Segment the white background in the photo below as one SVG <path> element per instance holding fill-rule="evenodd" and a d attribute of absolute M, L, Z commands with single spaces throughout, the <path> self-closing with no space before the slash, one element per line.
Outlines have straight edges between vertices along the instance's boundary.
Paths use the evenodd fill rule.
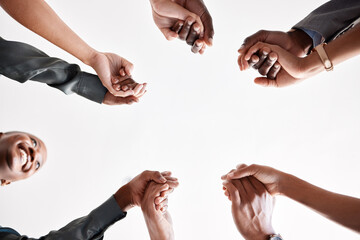
<path fill-rule="evenodd" d="M 240 72 L 237 65 L 237 50 L 245 37 L 261 29 L 269 29 L 286 31 L 324 1 L 295 1 L 277 0 L 271 1 L 209 0 L 205 1 L 214 20 L 215 34 L 214 44 L 203 56 L 193 55 L 186 44 L 178 40 L 167 42 L 153 22 L 148 1 L 83 0 L 73 1 L 68 0 L 56 1 L 52 0 L 48 2 L 67 24 L 95 49 L 119 54 L 135 64 L 134 78 L 139 82 L 149 82 L 147 94 L 136 105 L 111 107 L 97 104 L 75 95 L 68 96 L 43 84 L 29 82 L 21 84 L 0 76 L 0 117 L 1 131 L 20 130 L 30 132 L 44 139 L 48 148 L 48 162 L 40 172 L 28 180 L 17 182 L 0 190 L 0 225 L 13 227 L 23 234 L 35 237 L 47 234 L 51 229 L 59 229 L 75 218 L 85 215 L 108 198 L 125 182 L 145 169 L 158 170 L 171 170 L 180 182 L 179 188 L 170 196 L 169 209 L 172 215 L 177 239 L 240 239 L 230 212 L 230 203 L 223 195 L 220 176 L 240 163 L 268 165 L 293 174 L 323 188 L 340 193 L 359 197 L 360 121 L 360 107 L 359 56 L 338 66 L 330 73 L 324 72 L 295 86 L 281 89 L 264 88 L 254 84 L 253 80 L 258 74 L 252 70 Z M 273 217 L 273 227 L 287 239 L 360 239 L 358 235 L 326 219 L 305 207 L 284 197 L 278 197 Z M 83 70 L 94 71 L 73 57 L 20 25 L 0 10 L 1 37 L 29 43 L 52 55 L 80 64 Z M 106 239 L 149 239 L 140 209 L 132 209 L 124 220 L 111 227 L 106 233 Z"/>

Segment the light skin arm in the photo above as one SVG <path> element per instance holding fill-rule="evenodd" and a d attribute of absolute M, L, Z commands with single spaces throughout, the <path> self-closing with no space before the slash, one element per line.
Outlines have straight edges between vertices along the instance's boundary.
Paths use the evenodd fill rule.
<path fill-rule="evenodd" d="M 294 176 L 266 166 L 254 165 L 247 166 L 243 164 L 233 171 L 223 176 L 222 179 L 236 179 L 251 176 L 256 178 L 263 183 L 269 192 L 273 195 L 280 194 L 288 197 L 306 206 L 319 213 L 325 217 L 346 227 L 360 233 L 360 199 L 335 193 L 323 189 L 315 186 Z"/>
<path fill-rule="evenodd" d="M 166 184 L 159 184 L 154 182 L 150 182 L 145 192 L 141 205 L 142 210 L 144 217 L 149 233 L 151 240 L 170 240 L 174 239 L 174 233 L 172 225 L 172 220 L 170 214 L 167 210 L 168 201 L 167 197 L 162 200 L 157 206 L 155 201 L 160 198 L 162 193 L 169 190 L 169 186 Z"/>
<path fill-rule="evenodd" d="M 21 24 L 49 41 L 77 58 L 94 69 L 105 87 L 115 96 L 119 97 L 136 96 L 135 92 L 131 89 L 124 90 L 112 85 L 116 85 L 122 77 L 131 76 L 133 65 L 125 59 L 115 54 L 109 53 L 102 53 L 97 51 L 91 47 L 66 25 L 53 10 L 44 0 L 0 0 L 1 7 L 12 17 Z M 141 84 L 141 90 L 144 86 Z"/>
<path fill-rule="evenodd" d="M 243 61 L 248 61 L 252 55 L 261 49 L 266 48 L 278 55 L 278 59 L 277 60 L 285 71 L 285 73 L 279 74 L 275 80 L 273 80 L 266 78 L 260 78 L 256 79 L 257 83 L 261 84 L 265 86 L 270 85 L 281 87 L 294 83 L 300 80 L 305 79 L 324 71 L 324 67 L 317 52 L 313 52 L 304 58 L 300 58 L 294 55 L 282 48 L 276 45 L 266 44 L 268 43 L 258 42 L 249 49 L 246 54 L 242 56 Z M 360 54 L 360 41 L 357 40 L 360 38 L 360 25 L 358 25 L 324 47 L 329 58 L 332 62 L 334 66 L 348 59 Z M 270 83 L 271 80 L 275 83 Z"/>

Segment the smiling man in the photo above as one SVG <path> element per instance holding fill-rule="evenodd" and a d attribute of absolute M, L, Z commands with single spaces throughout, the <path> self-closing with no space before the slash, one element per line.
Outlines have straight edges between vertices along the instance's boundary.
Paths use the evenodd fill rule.
<path fill-rule="evenodd" d="M 0 177 L 2 186 L 9 184 L 12 182 L 24 179 L 31 176 L 40 169 L 43 164 L 45 164 L 47 156 L 47 150 L 45 145 L 42 140 L 33 135 L 27 133 L 21 132 L 10 132 L 6 133 L 0 133 Z"/>

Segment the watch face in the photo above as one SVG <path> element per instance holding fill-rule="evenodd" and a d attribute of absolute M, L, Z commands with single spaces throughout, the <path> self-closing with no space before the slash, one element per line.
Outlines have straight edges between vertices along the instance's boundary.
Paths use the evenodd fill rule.
<path fill-rule="evenodd" d="M 331 62 L 329 60 L 325 60 L 325 62 L 324 63 L 326 68 L 330 68 L 331 66 Z"/>

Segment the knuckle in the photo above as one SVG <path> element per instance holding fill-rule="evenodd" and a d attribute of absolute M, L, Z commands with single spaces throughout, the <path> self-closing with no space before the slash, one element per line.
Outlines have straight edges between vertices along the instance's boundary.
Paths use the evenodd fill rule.
<path fill-rule="evenodd" d="M 262 29 L 258 31 L 255 35 L 261 36 L 265 35 L 267 31 Z"/>

